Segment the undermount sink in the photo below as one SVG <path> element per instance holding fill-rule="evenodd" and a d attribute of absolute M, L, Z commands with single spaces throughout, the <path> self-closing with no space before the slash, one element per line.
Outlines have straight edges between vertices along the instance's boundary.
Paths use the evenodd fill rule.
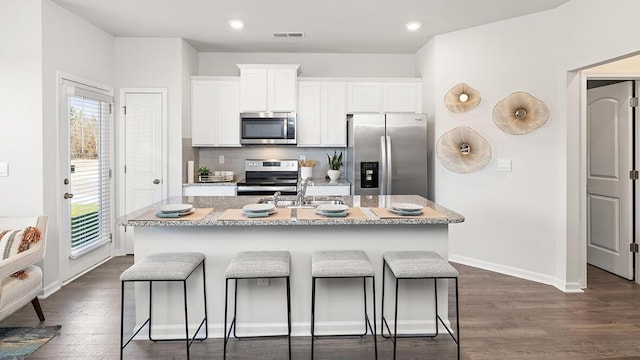
<path fill-rule="evenodd" d="M 278 207 L 295 208 L 314 208 L 319 205 L 328 204 L 345 204 L 341 199 L 333 198 L 309 199 L 305 199 L 300 205 L 296 205 L 295 199 L 283 197 L 284 198 L 278 198 L 276 206 Z M 258 203 L 263 204 L 274 204 L 273 197 L 267 197 L 259 200 Z"/>

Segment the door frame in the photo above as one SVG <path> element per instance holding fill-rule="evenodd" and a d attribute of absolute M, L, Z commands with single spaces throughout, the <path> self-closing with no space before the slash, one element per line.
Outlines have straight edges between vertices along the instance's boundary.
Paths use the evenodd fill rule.
<path fill-rule="evenodd" d="M 140 94 L 161 94 L 162 100 L 162 136 L 161 153 L 163 165 L 162 172 L 162 176 L 163 180 L 161 184 L 162 198 L 165 199 L 168 191 L 167 183 L 168 175 L 168 125 L 167 88 L 127 88 L 120 88 L 119 96 L 116 100 L 117 113 L 116 122 L 115 140 L 116 160 L 115 170 L 116 200 L 116 217 L 120 217 L 126 215 L 126 179 L 124 169 L 126 162 L 126 131 L 124 109 L 124 100 L 127 94 L 133 93 Z M 117 226 L 114 232 L 116 243 L 114 254 L 121 255 L 126 255 L 126 231 L 132 231 L 124 226 Z"/>
<path fill-rule="evenodd" d="M 580 262 L 580 288 L 587 288 L 587 228 L 588 224 L 587 217 L 587 144 L 588 140 L 587 135 L 587 80 L 634 80 L 640 83 L 640 73 L 633 73 L 587 70 L 580 71 L 580 163 L 579 192 L 579 224 L 580 252 L 579 256 Z M 634 233 L 636 233 L 640 224 L 640 196 L 636 196 L 634 206 L 636 210 L 632 220 L 633 222 Z M 640 155 L 640 126 L 636 126 L 634 137 L 637 145 L 634 150 L 634 154 L 636 161 L 636 168 L 640 167 L 638 164 L 640 161 L 639 153 Z M 635 282 L 640 284 L 640 273 L 639 254 L 635 252 L 633 259 L 635 266 Z M 635 120 L 640 121 L 637 117 Z"/>

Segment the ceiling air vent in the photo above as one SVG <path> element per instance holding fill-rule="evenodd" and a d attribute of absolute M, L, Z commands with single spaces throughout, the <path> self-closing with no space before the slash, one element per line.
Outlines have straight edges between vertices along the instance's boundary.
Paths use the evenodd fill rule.
<path fill-rule="evenodd" d="M 304 33 L 302 32 L 277 32 L 272 35 L 276 38 L 302 38 L 304 37 Z"/>

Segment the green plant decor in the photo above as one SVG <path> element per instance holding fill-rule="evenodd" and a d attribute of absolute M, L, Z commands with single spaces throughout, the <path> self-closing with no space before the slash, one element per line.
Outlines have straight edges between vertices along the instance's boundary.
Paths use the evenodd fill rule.
<path fill-rule="evenodd" d="M 338 155 L 336 151 L 335 150 L 333 156 L 332 156 L 327 153 L 326 154 L 328 159 L 328 163 L 330 170 L 340 170 L 343 164 L 343 156 L 342 152 Z"/>
<path fill-rule="evenodd" d="M 198 174 L 204 176 L 209 174 L 210 173 L 210 169 L 208 167 L 204 166 L 198 169 Z"/>

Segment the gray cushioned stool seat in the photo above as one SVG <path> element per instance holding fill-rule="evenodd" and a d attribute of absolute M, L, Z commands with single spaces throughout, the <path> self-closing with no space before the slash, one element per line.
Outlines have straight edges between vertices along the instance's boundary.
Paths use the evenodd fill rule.
<path fill-rule="evenodd" d="M 324 251 L 317 251 L 312 254 L 312 277 L 361 277 L 374 276 L 374 269 L 368 257 L 364 251 L 358 250 L 328 250 Z"/>
<path fill-rule="evenodd" d="M 133 265 L 122 273 L 120 279 L 122 281 L 161 281 L 184 280 L 192 273 L 205 258 L 205 254 L 192 252 L 161 253 L 151 254 L 145 257 Z"/>
<path fill-rule="evenodd" d="M 225 278 L 253 278 L 282 277 L 289 276 L 290 272 L 290 261 L 291 257 L 289 251 L 247 251 L 245 252 L 238 252 L 225 271 Z"/>
<path fill-rule="evenodd" d="M 392 271 L 397 278 L 418 278 L 439 277 L 448 278 L 458 277 L 458 271 L 439 255 L 431 251 L 393 251 L 389 252 L 385 252 L 383 256 Z"/>

